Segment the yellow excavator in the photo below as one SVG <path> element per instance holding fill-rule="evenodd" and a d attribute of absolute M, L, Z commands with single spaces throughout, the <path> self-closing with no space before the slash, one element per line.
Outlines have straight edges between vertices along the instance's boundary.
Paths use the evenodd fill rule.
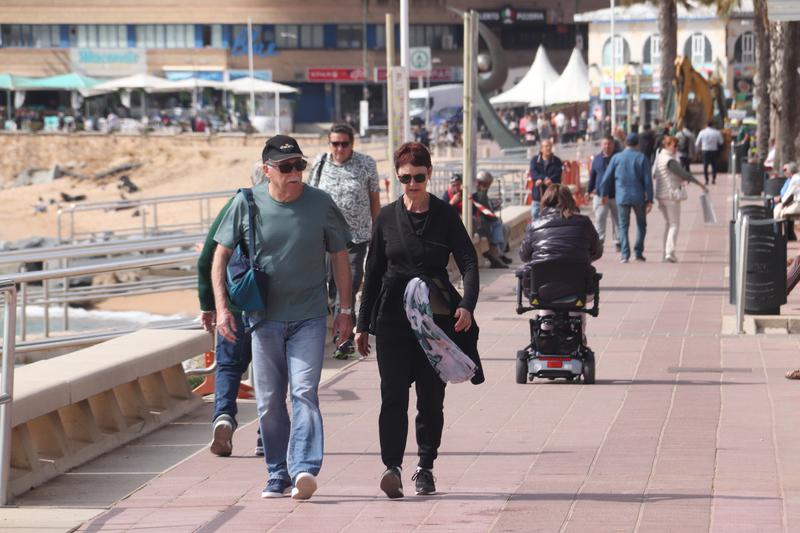
<path fill-rule="evenodd" d="M 719 155 L 719 163 L 726 167 L 731 136 L 731 131 L 724 128 L 727 113 L 725 104 L 724 89 L 721 80 L 713 76 L 709 81 L 693 68 L 690 57 L 678 56 L 675 62 L 674 101 L 674 124 L 679 131 L 685 125 L 695 133 L 706 127 L 709 121 L 713 122 L 715 126 L 721 130 L 725 143 Z"/>

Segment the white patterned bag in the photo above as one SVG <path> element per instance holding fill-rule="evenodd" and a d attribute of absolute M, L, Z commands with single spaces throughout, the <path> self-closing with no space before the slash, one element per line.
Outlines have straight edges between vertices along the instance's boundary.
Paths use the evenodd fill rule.
<path fill-rule="evenodd" d="M 443 382 L 458 383 L 466 381 L 472 378 L 476 371 L 476 365 L 447 335 L 434 321 L 429 298 L 429 288 L 423 280 L 415 277 L 407 284 L 404 295 L 405 311 L 412 329 L 421 347 L 425 353 L 430 363 Z"/>

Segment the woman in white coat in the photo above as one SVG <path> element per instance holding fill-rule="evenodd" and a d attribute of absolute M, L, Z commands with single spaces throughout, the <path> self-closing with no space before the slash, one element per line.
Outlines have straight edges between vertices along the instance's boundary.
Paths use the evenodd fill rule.
<path fill-rule="evenodd" d="M 707 188 L 682 167 L 677 157 L 677 149 L 678 143 L 676 137 L 670 136 L 665 136 L 662 142 L 662 148 L 657 155 L 653 167 L 653 177 L 655 181 L 655 196 L 658 201 L 658 206 L 665 220 L 664 245 L 664 261 L 675 263 L 678 259 L 675 253 L 677 239 L 680 223 L 681 202 L 687 199 L 686 183 L 691 182 L 697 184 L 707 193 Z"/>

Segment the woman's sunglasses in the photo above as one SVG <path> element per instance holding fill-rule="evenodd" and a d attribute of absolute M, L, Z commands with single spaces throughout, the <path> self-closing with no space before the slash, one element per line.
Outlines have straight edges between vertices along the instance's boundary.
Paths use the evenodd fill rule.
<path fill-rule="evenodd" d="M 423 183 L 427 178 L 427 174 L 423 173 L 419 173 L 412 176 L 411 174 L 403 174 L 397 176 L 400 182 L 404 184 L 408 184 L 411 183 L 412 179 L 417 183 Z"/>
<path fill-rule="evenodd" d="M 278 169 L 281 173 L 286 174 L 290 173 L 292 170 L 301 171 L 305 170 L 307 167 L 307 161 L 302 159 L 298 159 L 293 163 L 271 164 L 271 163 L 267 165 Z"/>

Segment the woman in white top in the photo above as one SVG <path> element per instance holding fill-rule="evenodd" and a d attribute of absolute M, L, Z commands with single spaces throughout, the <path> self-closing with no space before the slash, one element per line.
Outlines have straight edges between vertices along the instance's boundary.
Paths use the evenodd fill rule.
<path fill-rule="evenodd" d="M 662 142 L 662 148 L 656 157 L 653 167 L 653 177 L 655 181 L 655 196 L 658 201 L 658 206 L 665 220 L 666 224 L 664 235 L 664 260 L 673 263 L 678 262 L 675 254 L 676 244 L 680 221 L 681 202 L 688 198 L 685 186 L 686 182 L 695 183 L 707 193 L 707 188 L 698 181 L 681 166 L 677 158 L 677 138 L 672 136 L 665 136 Z"/>

